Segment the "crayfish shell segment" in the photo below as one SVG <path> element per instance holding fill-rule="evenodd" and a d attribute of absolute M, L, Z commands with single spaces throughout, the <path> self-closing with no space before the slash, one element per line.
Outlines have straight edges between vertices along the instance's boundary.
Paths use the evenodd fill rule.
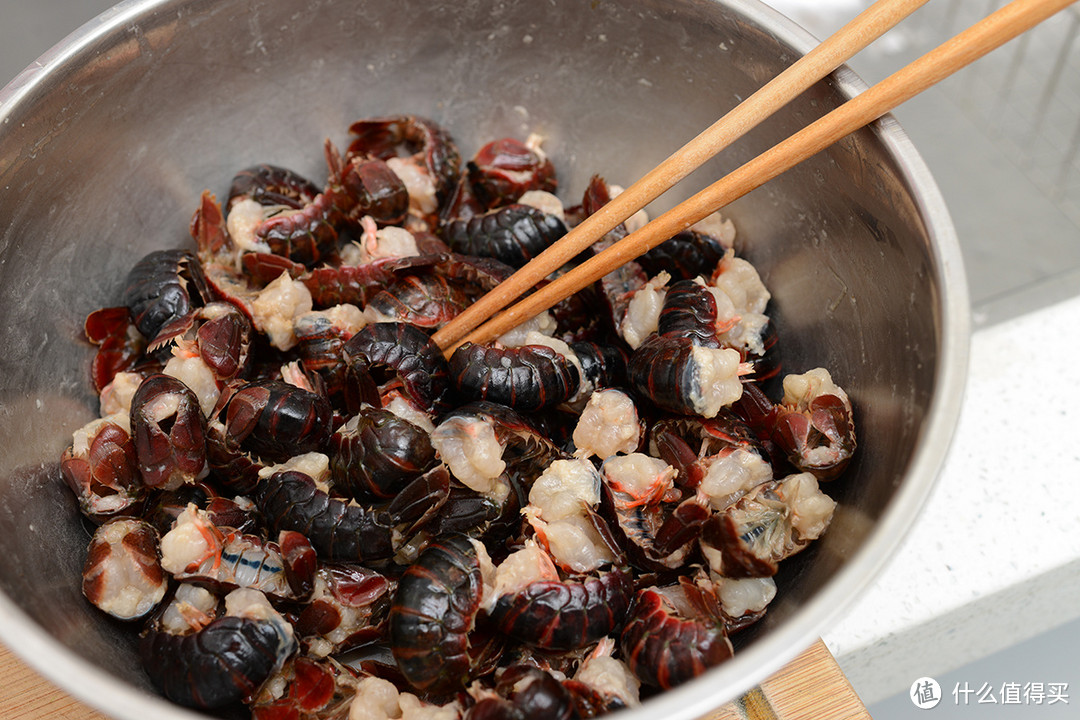
<path fill-rule="evenodd" d="M 851 402 L 844 390 L 834 383 L 828 370 L 817 368 L 800 375 L 787 375 L 783 380 L 784 396 L 778 409 L 772 434 L 774 440 L 787 454 L 793 465 L 800 470 L 812 473 L 821 481 L 832 480 L 845 469 L 857 447 Z"/>
<path fill-rule="evenodd" d="M 544 138 L 533 133 L 524 143 L 514 138 L 500 138 L 483 145 L 467 165 L 469 183 L 483 207 L 492 208 L 521 201 L 522 196 L 531 192 L 544 192 L 549 194 L 557 189 L 554 166 L 541 147 Z"/>
<path fill-rule="evenodd" d="M 727 577 L 761 577 L 774 575 L 779 562 L 799 552 L 824 533 L 830 522 L 837 503 L 822 492 L 812 473 L 801 473 L 761 485 L 722 512 L 714 515 L 703 526 L 700 544 L 703 554 L 714 572 Z"/>
<path fill-rule="evenodd" d="M 331 719 L 346 720 L 349 716 L 349 707 L 355 698 L 358 679 L 354 670 L 332 659 L 319 659 L 298 655 L 289 660 L 264 686 L 251 705 L 252 720 L 290 720 Z"/>
<path fill-rule="evenodd" d="M 138 330 L 150 342 L 151 348 L 159 336 L 169 337 L 188 328 L 193 312 L 206 302 L 211 294 L 200 261 L 188 250 L 174 249 L 154 251 L 145 256 L 134 265 L 127 275 L 124 292 L 124 301 Z"/>
<path fill-rule="evenodd" d="M 557 578 L 553 580 L 537 579 L 514 592 L 501 597 L 490 614 L 500 631 L 530 646 L 552 651 L 571 651 L 586 648 L 619 629 L 624 621 L 633 593 L 632 578 L 627 570 L 620 568 L 594 576 L 575 576 L 564 581 Z"/>
<path fill-rule="evenodd" d="M 511 348 L 464 343 L 455 350 L 449 361 L 450 377 L 455 388 L 462 397 L 498 403 L 522 412 L 533 412 L 555 406 L 572 398 L 581 386 L 581 375 L 579 367 L 545 341 L 545 343 Z"/>
<path fill-rule="evenodd" d="M 183 382 L 163 374 L 152 374 L 142 382 L 133 397 L 129 419 L 139 471 L 146 486 L 171 490 L 206 476 L 206 423 L 197 396 Z"/>
<path fill-rule="evenodd" d="M 743 395 L 740 375 L 743 371 L 740 353 L 735 349 L 695 346 L 691 338 L 682 336 L 669 336 L 653 334 L 635 350 L 628 366 L 628 375 L 635 388 L 662 409 L 681 414 L 713 418 L 725 407 L 737 401 Z"/>
<path fill-rule="evenodd" d="M 393 581 L 376 572 L 355 564 L 347 563 L 321 563 L 314 577 L 311 599 L 298 614 L 294 626 L 308 655 L 323 658 L 353 649 L 383 635 L 381 624 L 386 615 L 394 585 Z"/>
<path fill-rule="evenodd" d="M 75 495 L 83 514 L 98 522 L 129 512 L 139 504 L 146 494 L 138 469 L 133 441 L 130 432 L 130 419 L 126 411 L 117 413 L 93 420 L 73 433 L 72 445 L 62 454 L 60 466 L 62 478 Z"/>
<path fill-rule="evenodd" d="M 549 347 L 564 358 L 566 362 L 576 370 L 578 381 L 575 385 L 571 380 L 569 384 L 571 388 L 565 402 L 572 406 L 580 407 L 594 391 L 594 387 L 586 375 L 580 359 L 571 347 L 564 341 L 541 332 L 535 331 L 530 331 L 526 335 L 524 344 Z"/>
<path fill-rule="evenodd" d="M 451 693 L 461 689 L 469 681 L 472 668 L 469 650 L 469 636 L 483 602 L 484 588 L 492 583 L 492 565 L 482 544 L 463 535 L 451 534 L 429 544 L 400 578 L 388 618 L 391 649 L 402 675 L 415 689 L 438 694 Z"/>
<path fill-rule="evenodd" d="M 630 611 L 629 620 L 620 637 L 621 648 L 631 670 L 645 684 L 664 689 L 672 688 L 702 674 L 709 668 L 729 659 L 734 652 L 718 610 L 702 607 L 689 593 L 694 589 L 681 585 L 644 588 L 637 593 Z"/>
<path fill-rule="evenodd" d="M 232 591 L 224 599 L 225 615 L 214 618 L 219 609 L 213 595 L 200 588 L 182 586 L 162 616 L 152 622 L 143 635 L 139 650 L 151 680 L 169 699 L 183 705 L 205 709 L 221 708 L 252 700 L 267 681 L 277 673 L 297 648 L 291 625 L 275 610 L 260 591 L 244 588 Z M 193 588 L 180 596 L 185 587 Z"/>
<path fill-rule="evenodd" d="M 305 534 L 320 558 L 358 562 L 370 566 L 384 563 L 394 555 L 394 531 L 385 522 L 383 516 L 351 500 L 347 501 L 331 495 L 313 479 L 300 472 L 289 471 L 276 473 L 262 480 L 254 495 L 254 499 L 272 531 L 291 530 Z"/>
<path fill-rule="evenodd" d="M 89 546 L 83 571 L 82 590 L 85 597 L 99 609 L 120 620 L 133 620 L 144 616 L 156 607 L 163 599 L 169 582 L 158 560 L 158 533 L 148 522 L 129 518 L 117 518 L 98 527 Z"/>

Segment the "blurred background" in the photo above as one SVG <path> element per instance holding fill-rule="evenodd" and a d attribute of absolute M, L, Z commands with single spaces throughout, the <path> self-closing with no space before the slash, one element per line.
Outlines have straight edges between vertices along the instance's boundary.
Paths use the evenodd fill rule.
<path fill-rule="evenodd" d="M 948 204 L 959 236 L 970 289 L 975 331 L 998 324 L 1080 294 L 1080 10 L 1075 6 L 899 108 L 895 114 L 928 164 Z M 1080 622 L 1073 621 L 1059 629 L 962 666 L 937 678 L 946 696 L 933 712 L 937 718 L 1053 719 L 1080 717 Z M 112 0 L 0 0 L 0 86 L 7 83 L 63 37 L 114 4 Z M 934 0 L 848 64 L 871 85 L 1001 5 L 1005 0 Z M 1039 706 L 978 703 L 973 693 L 966 705 L 949 696 L 953 688 L 991 686 L 1037 679 L 1071 678 L 1067 703 Z M 770 4 L 822 39 L 868 5 L 870 0 L 768 0 Z M 904 690 L 891 698 L 867 697 L 871 714 L 878 720 L 893 720 L 919 714 Z M 926 636 L 927 651 L 949 638 Z"/>

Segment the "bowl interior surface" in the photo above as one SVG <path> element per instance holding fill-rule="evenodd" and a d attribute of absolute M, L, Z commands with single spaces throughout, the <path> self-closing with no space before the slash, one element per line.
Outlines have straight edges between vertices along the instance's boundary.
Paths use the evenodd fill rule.
<path fill-rule="evenodd" d="M 322 141 L 347 145 L 347 127 L 358 118 L 395 114 L 427 115 L 450 130 L 466 158 L 491 138 L 539 133 L 557 169 L 563 201 L 576 204 L 594 172 L 621 186 L 630 183 L 781 70 L 810 46 L 808 35 L 753 1 L 653 0 L 611 2 L 492 0 L 434 3 L 417 0 L 171 0 L 128 1 L 87 25 L 0 92 L 0 328 L 0 495 L 0 610 L 5 616 L 4 642 L 34 641 L 27 660 L 75 695 L 124 718 L 191 716 L 154 696 L 133 652 L 133 634 L 104 619 L 79 594 L 79 575 L 90 533 L 58 477 L 58 459 L 76 429 L 97 415 L 87 367 L 93 351 L 81 336 L 87 313 L 119 302 L 126 270 L 148 250 L 192 245 L 186 228 L 204 188 L 223 198 L 235 171 L 261 162 L 287 166 L 323 182 Z M 642 715 L 692 717 L 733 697 L 799 651 L 880 566 L 913 516 L 934 477 L 955 419 L 966 347 L 966 297 L 955 239 L 933 182 L 896 123 L 887 118 L 853 135 L 727 208 L 738 229 L 737 249 L 754 263 L 771 293 L 786 373 L 825 366 L 853 400 L 860 437 L 859 453 L 845 476 L 825 488 L 840 504 L 832 529 L 813 548 L 782 565 L 778 596 L 765 620 L 747 634 L 735 659 L 704 677 L 650 702 Z M 663 210 L 838 105 L 861 85 L 844 68 L 820 82 L 657 203 Z"/>

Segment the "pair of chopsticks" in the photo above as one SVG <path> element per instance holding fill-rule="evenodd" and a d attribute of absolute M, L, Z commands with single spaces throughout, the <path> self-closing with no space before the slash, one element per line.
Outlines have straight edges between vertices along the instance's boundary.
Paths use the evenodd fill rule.
<path fill-rule="evenodd" d="M 923 0 L 879 0 L 560 239 L 440 329 L 431 338 L 448 356 L 463 342 L 486 343 L 555 304 L 815 154 L 1072 4 L 1076 0 L 1015 0 L 990 15 L 655 219 L 506 309 L 516 299 L 704 163 L 927 2 Z"/>

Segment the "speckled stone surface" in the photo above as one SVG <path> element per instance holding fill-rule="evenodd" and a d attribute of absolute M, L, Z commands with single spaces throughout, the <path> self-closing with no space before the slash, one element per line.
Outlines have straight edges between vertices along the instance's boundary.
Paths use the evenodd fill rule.
<path fill-rule="evenodd" d="M 1080 298 L 1075 298 L 974 333 L 972 340 L 969 381 L 954 441 L 937 484 L 916 524 L 875 585 L 823 639 L 863 700 L 869 704 L 907 688 L 916 677 L 940 674 L 1080 617 L 1080 368 Z"/>

